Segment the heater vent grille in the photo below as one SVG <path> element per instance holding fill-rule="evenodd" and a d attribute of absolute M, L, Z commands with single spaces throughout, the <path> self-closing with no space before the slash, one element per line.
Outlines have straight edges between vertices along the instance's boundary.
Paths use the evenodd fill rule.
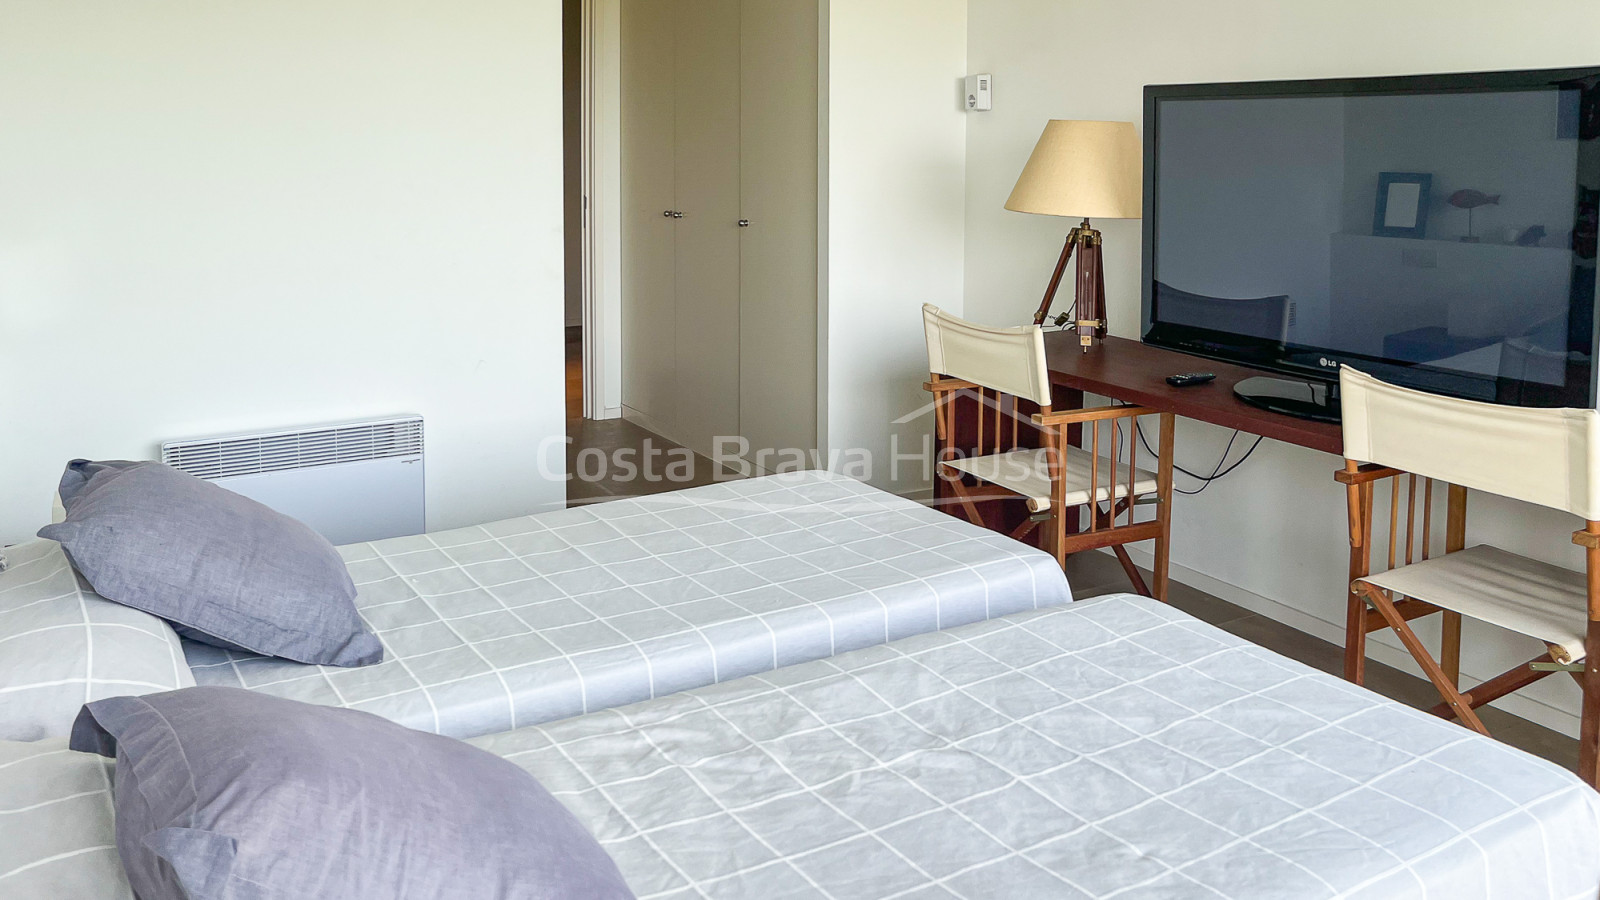
<path fill-rule="evenodd" d="M 188 474 L 207 480 L 419 455 L 423 452 L 423 421 L 420 415 L 282 432 L 164 443 L 162 447 L 162 462 Z"/>

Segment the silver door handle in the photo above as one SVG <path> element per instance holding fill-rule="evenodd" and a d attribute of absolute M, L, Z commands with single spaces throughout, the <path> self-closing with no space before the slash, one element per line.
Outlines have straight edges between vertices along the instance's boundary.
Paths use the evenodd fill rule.
<path fill-rule="evenodd" d="M 664 210 L 662 214 L 663 216 L 668 218 L 672 218 L 674 214 L 674 210 Z"/>
<path fill-rule="evenodd" d="M 671 216 L 675 219 L 680 219 L 684 218 L 685 214 L 681 211 L 673 211 Z"/>
<path fill-rule="evenodd" d="M 746 219 L 739 219 L 737 223 L 738 227 L 745 228 L 750 227 L 750 220 Z"/>

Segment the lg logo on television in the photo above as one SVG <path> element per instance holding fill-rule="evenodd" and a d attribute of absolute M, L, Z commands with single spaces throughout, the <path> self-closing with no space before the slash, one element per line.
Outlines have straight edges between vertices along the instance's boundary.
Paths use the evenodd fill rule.
<path fill-rule="evenodd" d="M 1319 360 L 1319 364 L 1324 367 L 1333 368 L 1338 368 L 1339 364 L 1336 360 L 1331 360 L 1325 357 L 1321 357 Z"/>

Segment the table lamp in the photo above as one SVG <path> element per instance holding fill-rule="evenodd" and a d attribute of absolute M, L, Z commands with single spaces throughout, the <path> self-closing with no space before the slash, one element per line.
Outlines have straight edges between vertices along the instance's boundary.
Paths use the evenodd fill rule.
<path fill-rule="evenodd" d="M 1004 207 L 1009 210 L 1037 214 L 1082 218 L 1081 223 L 1071 229 L 1033 322 L 1043 325 L 1072 253 L 1077 250 L 1077 259 L 1074 312 L 1062 318 L 1073 322 L 1085 352 L 1107 331 L 1100 232 L 1090 226 L 1090 218 L 1140 218 L 1142 214 L 1142 163 L 1140 139 L 1132 122 L 1049 120 Z"/>

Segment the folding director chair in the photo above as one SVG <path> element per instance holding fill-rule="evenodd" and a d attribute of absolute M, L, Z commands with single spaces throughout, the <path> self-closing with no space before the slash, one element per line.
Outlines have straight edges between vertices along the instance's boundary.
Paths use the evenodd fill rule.
<path fill-rule="evenodd" d="M 1042 329 L 1035 325 L 999 328 L 976 325 L 927 304 L 923 308 L 931 377 L 924 387 L 934 394 L 939 454 L 937 469 L 970 521 L 986 527 L 976 503 L 989 500 L 1023 501 L 1029 514 L 1011 534 L 1021 540 L 1043 523 L 1046 546 L 1062 564 L 1070 553 L 1111 546 L 1138 592 L 1164 601 L 1168 582 L 1174 416 L 1142 407 L 1116 406 L 1055 412 L 1052 408 Z M 956 396 L 971 395 L 977 402 L 976 448 L 970 455 L 954 445 Z M 1154 473 L 1139 467 L 1137 423 L 1143 416 L 1160 420 Z M 1153 584 L 1148 587 L 1122 545 L 1140 540 L 1154 540 Z M 1134 507 L 1146 498 L 1156 505 L 1153 520 L 1135 522 Z M 1089 509 L 1087 528 L 1073 532 L 1078 508 Z M 1087 450 L 1071 445 L 1085 427 L 1089 433 Z M 1035 432 L 1042 446 L 1023 446 L 1029 431 Z M 1038 408 L 1031 416 L 1019 411 L 1019 403 Z M 1122 444 L 1127 443 L 1126 462 L 1120 462 Z"/>
<path fill-rule="evenodd" d="M 1444 397 L 1390 385 L 1346 366 L 1341 373 L 1345 468 L 1335 476 L 1347 489 L 1351 574 L 1344 675 L 1359 684 L 1363 681 L 1366 634 L 1392 628 L 1443 697 L 1433 712 L 1488 735 L 1476 708 L 1557 672 L 1569 672 L 1583 692 L 1579 774 L 1593 786 L 1600 780 L 1596 754 L 1600 746 L 1600 510 L 1600 414 L 1593 410 L 1523 408 Z M 1569 512 L 1586 521 L 1571 539 L 1586 550 L 1586 572 L 1575 572 L 1485 545 L 1465 548 L 1466 495 L 1471 488 Z M 1461 621 L 1465 615 L 1541 641 L 1545 650 L 1528 662 L 1464 691 L 1460 685 Z M 1372 556 L 1375 494 L 1383 481 L 1389 482 L 1387 569 L 1374 574 Z M 1442 556 L 1432 555 L 1435 483 L 1440 481 L 1448 499 Z M 1409 623 L 1436 614 L 1442 616 L 1439 658 L 1432 656 Z"/>

